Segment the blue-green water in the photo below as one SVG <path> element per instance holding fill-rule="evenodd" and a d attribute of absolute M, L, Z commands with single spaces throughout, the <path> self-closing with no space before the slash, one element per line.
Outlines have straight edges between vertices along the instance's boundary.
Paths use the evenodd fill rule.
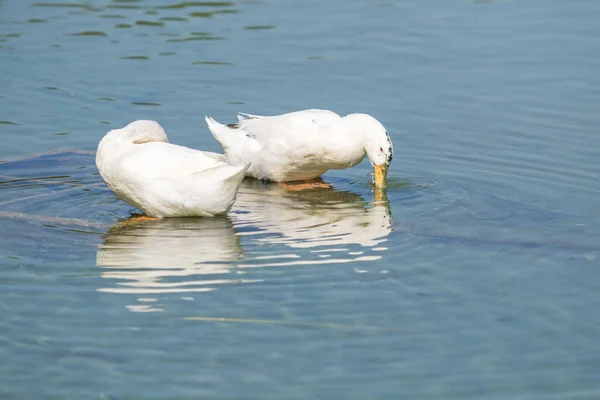
<path fill-rule="evenodd" d="M 287 1 L 191 2 L 134 0 L 70 2 L 0 0 L 0 361 L 0 398 L 5 399 L 530 399 L 596 399 L 600 397 L 600 112 L 600 3 L 593 1 Z M 305 108 L 328 108 L 340 113 L 367 112 L 384 122 L 396 146 L 387 203 L 375 202 L 369 188 L 369 162 L 349 170 L 328 172 L 323 178 L 334 188 L 295 192 L 252 181 L 245 182 L 228 217 L 134 223 L 126 219 L 134 210 L 116 198 L 99 179 L 92 152 L 105 131 L 143 117 L 160 121 L 174 143 L 212 151 L 220 150 L 202 120 L 206 113 L 226 123 L 237 111 L 272 115 Z"/>

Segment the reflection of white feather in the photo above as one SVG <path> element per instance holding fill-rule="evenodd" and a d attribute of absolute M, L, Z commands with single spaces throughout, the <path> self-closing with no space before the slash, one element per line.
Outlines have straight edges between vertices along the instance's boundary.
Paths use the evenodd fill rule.
<path fill-rule="evenodd" d="M 98 289 L 104 292 L 145 294 L 198 292 L 211 290 L 220 285 L 253 282 L 257 281 L 237 279 L 231 275 L 232 268 L 344 263 L 356 261 L 373 261 L 381 258 L 382 245 L 391 231 L 391 218 L 387 207 L 370 205 L 358 194 L 330 189 L 290 192 L 283 189 L 277 184 L 266 184 L 253 180 L 243 182 L 231 214 L 232 223 L 229 218 L 197 219 L 167 219 L 134 223 L 127 220 L 116 224 L 107 234 L 97 253 L 97 265 L 104 268 L 102 277 L 120 280 L 116 287 Z M 225 279 L 199 279 L 193 277 L 208 274 L 229 274 Z M 252 249 L 248 256 L 242 257 L 241 240 L 246 240 Z M 152 311 L 153 309 L 142 308 L 135 311 Z M 264 252 L 260 251 L 261 245 L 267 245 Z M 369 250 L 378 254 L 365 254 Z"/>
<path fill-rule="evenodd" d="M 266 243 L 283 244 L 293 248 L 312 248 L 324 246 L 341 246 L 354 244 L 366 247 L 373 247 L 387 241 L 386 237 L 391 231 L 391 216 L 387 206 L 379 205 L 367 205 L 359 195 L 349 192 L 337 191 L 332 189 L 302 192 L 294 192 L 286 191 L 278 185 L 263 185 L 263 190 L 257 190 L 251 186 L 257 186 L 256 182 L 244 181 L 238 193 L 238 198 L 232 210 L 249 212 L 249 214 L 232 213 L 232 217 L 236 225 L 250 225 L 258 230 L 249 234 L 259 234 L 262 238 L 256 239 Z"/>
<path fill-rule="evenodd" d="M 119 279 L 127 281 L 119 283 L 119 288 L 104 288 L 99 290 L 108 292 L 147 293 L 188 292 L 210 290 L 207 285 L 227 283 L 227 280 L 187 280 L 172 282 L 162 282 L 162 278 L 185 277 L 199 275 L 228 273 L 232 263 L 239 259 L 241 254 L 240 242 L 230 221 L 226 218 L 196 219 L 167 219 L 134 223 L 127 221 L 116 224 L 105 236 L 105 240 L 99 247 L 97 254 L 97 265 L 107 269 L 101 274 L 106 278 Z"/>

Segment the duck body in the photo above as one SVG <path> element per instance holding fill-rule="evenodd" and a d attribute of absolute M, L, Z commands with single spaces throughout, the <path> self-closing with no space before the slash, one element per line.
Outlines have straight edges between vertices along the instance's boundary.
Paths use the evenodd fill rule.
<path fill-rule="evenodd" d="M 352 114 L 342 117 L 332 111 L 311 109 L 273 116 L 259 116 L 241 113 L 236 124 L 224 125 L 207 116 L 206 121 L 210 131 L 220 144 L 227 155 L 236 156 L 251 164 L 246 174 L 258 179 L 280 182 L 308 180 L 316 178 L 331 169 L 346 169 L 359 164 L 369 153 L 368 141 L 377 140 L 376 148 L 382 151 L 393 152 L 389 138 L 385 129 L 377 120 L 365 114 Z M 389 163 L 391 157 L 386 156 L 381 161 Z M 373 137 L 369 136 L 369 131 L 373 131 L 373 126 L 376 132 Z"/>
<path fill-rule="evenodd" d="M 96 156 L 96 165 L 105 183 L 120 199 L 154 217 L 213 216 L 227 212 L 235 200 L 237 192 L 249 165 L 238 158 L 232 165 L 229 161 L 230 157 L 215 153 L 199 151 L 169 143 L 162 127 L 156 121 L 135 121 L 124 128 L 111 131 L 100 141 Z"/>

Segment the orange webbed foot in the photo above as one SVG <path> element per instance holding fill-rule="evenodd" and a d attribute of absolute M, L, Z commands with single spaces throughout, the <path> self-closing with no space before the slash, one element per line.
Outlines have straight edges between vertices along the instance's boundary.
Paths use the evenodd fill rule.
<path fill-rule="evenodd" d="M 135 225 L 141 223 L 158 220 L 159 218 L 149 216 L 145 215 L 136 214 L 126 219 L 121 221 L 120 224 L 122 226 Z"/>

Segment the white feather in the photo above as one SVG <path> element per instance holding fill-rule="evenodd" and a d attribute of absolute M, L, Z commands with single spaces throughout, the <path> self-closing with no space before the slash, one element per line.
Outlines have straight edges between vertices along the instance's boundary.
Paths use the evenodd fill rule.
<path fill-rule="evenodd" d="M 124 128 L 111 131 L 100 141 L 96 157 L 96 163 L 101 176 L 109 188 L 121 199 L 154 217 L 209 216 L 225 213 L 233 204 L 240 184 L 249 165 L 238 157 L 200 151 L 168 143 L 167 137 L 160 125 L 153 121 L 135 121 Z"/>
<path fill-rule="evenodd" d="M 351 114 L 342 118 L 332 111 L 311 109 L 274 116 L 262 116 L 240 113 L 237 124 L 223 125 L 210 117 L 206 117 L 207 126 L 227 155 L 234 155 L 251 164 L 246 174 L 255 178 L 276 181 L 292 181 L 314 179 L 330 169 L 343 169 L 358 165 L 367 154 L 373 164 L 389 163 L 387 155 L 391 153 L 391 143 L 383 125 L 372 117 L 365 114 Z"/>

